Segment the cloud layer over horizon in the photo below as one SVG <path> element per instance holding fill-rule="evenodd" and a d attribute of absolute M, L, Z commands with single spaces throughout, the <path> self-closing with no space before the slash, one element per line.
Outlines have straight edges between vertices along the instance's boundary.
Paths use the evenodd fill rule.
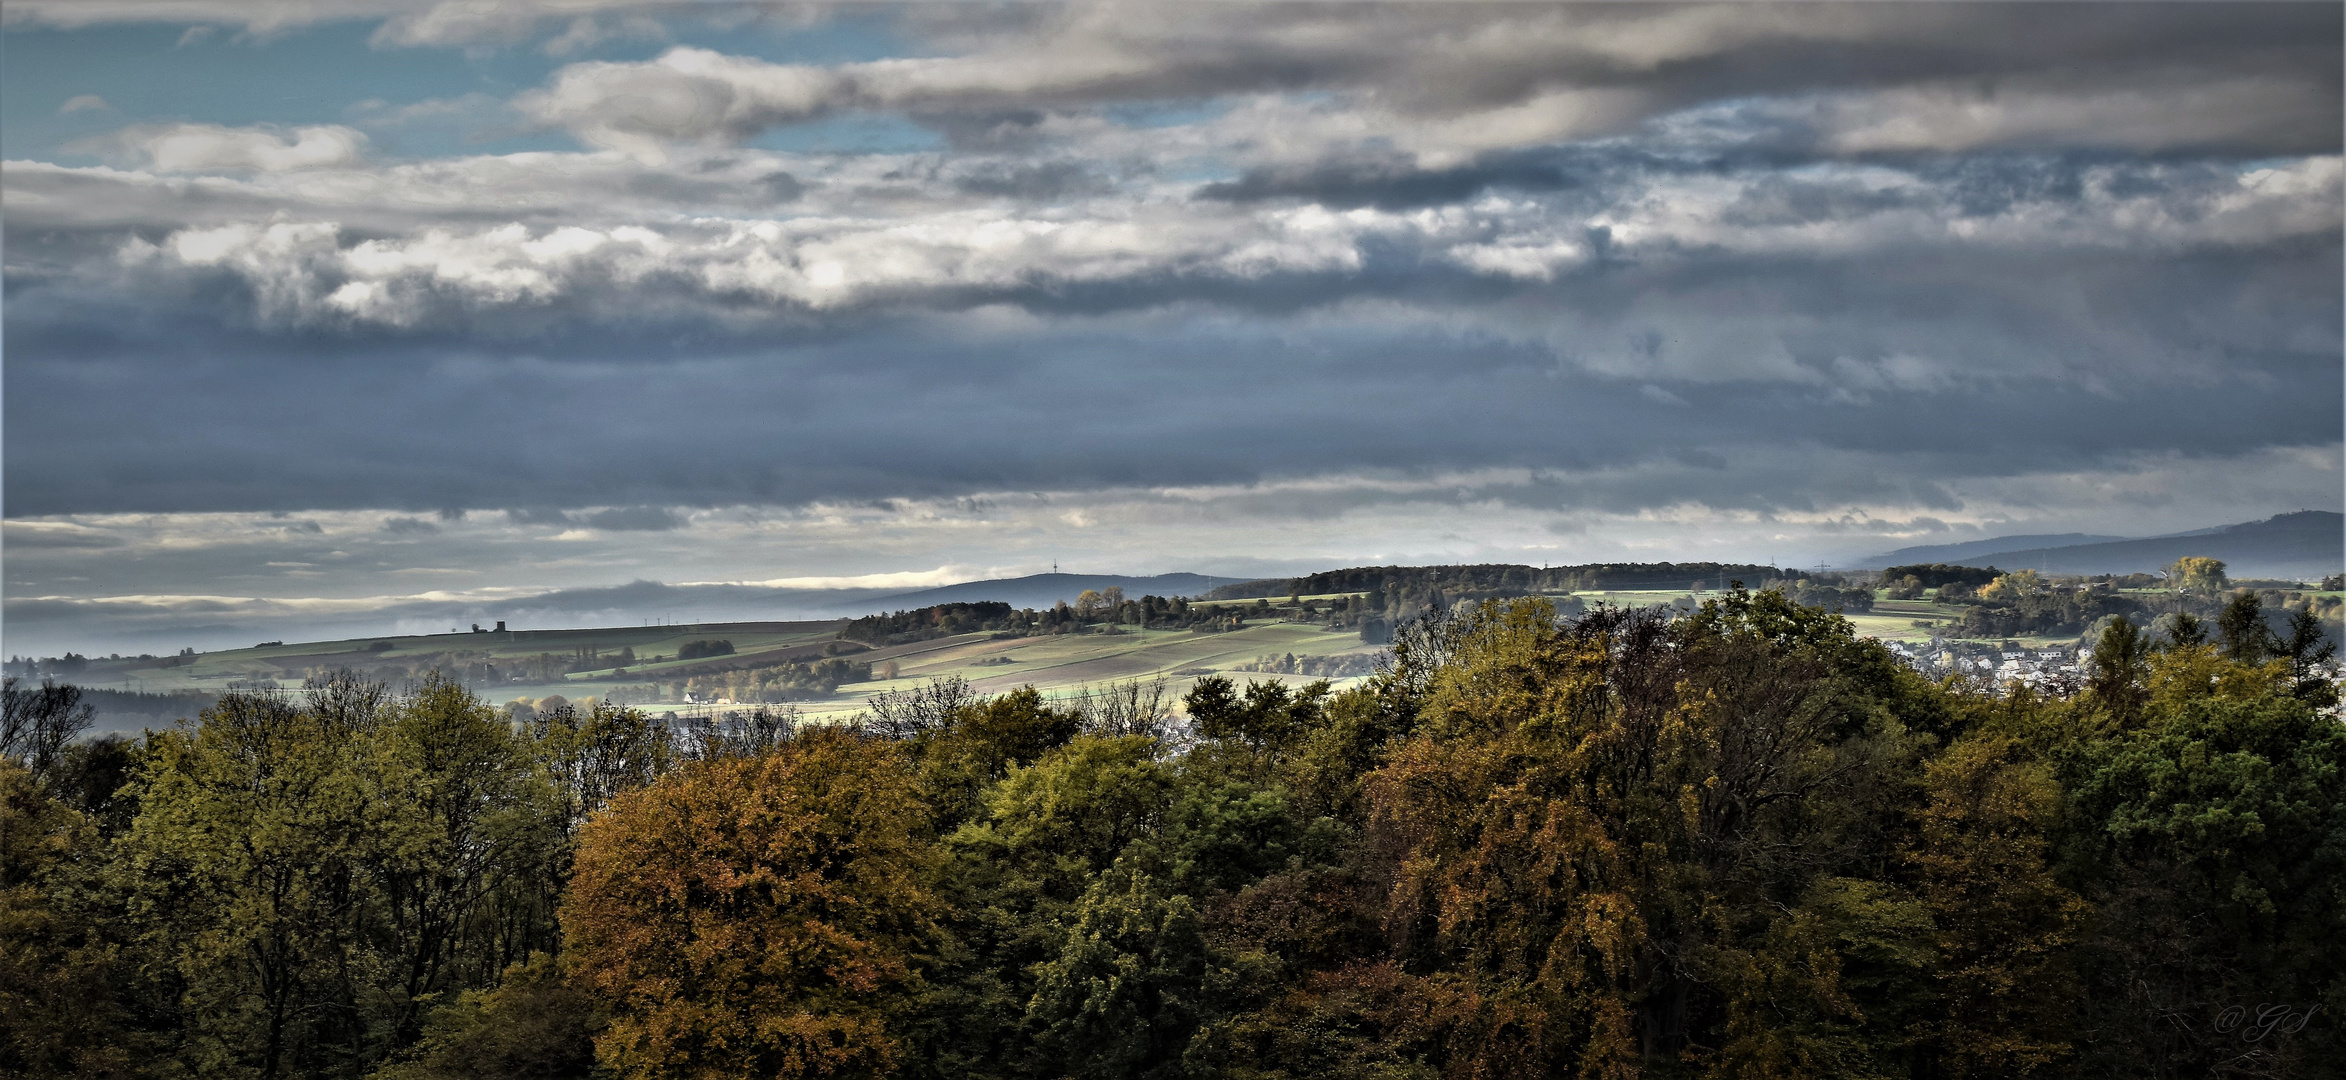
<path fill-rule="evenodd" d="M 2316 4 L 1616 6 L 1373 4 L 699 5 L 81 0 L 11 4 L 6 14 L 7 592 L 10 646 L 47 647 L 106 597 L 338 597 L 385 612 L 425 592 L 866 575 L 953 566 L 1027 573 L 1068 552 L 1123 573 L 1399 559 L 1779 558 L 1801 564 L 1999 532 L 2159 533 L 2341 504 L 2341 11 Z M 312 88 L 299 107 L 239 89 L 242 77 Z M 334 543 L 271 525 L 339 521 Z"/>

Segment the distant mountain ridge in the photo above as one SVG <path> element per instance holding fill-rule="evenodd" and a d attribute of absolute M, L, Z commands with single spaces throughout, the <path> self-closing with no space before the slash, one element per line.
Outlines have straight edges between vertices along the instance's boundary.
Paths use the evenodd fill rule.
<path fill-rule="evenodd" d="M 1912 546 L 1866 557 L 1851 564 L 1849 569 L 1879 569 L 1889 566 L 1957 562 L 1964 559 L 1982 558 L 2007 552 L 2055 548 L 2115 542 L 2133 539 L 2129 537 L 2078 533 L 2015 535 L 1947 544 Z"/>
<path fill-rule="evenodd" d="M 1062 600 L 1072 603 L 1085 591 L 1120 587 L 1128 598 L 1137 599 L 1144 595 L 1194 597 L 1243 579 L 1184 573 L 1171 573 L 1148 577 L 1051 573 L 1008 579 L 967 582 L 858 601 L 856 605 L 875 613 L 911 610 L 947 603 L 991 601 L 1007 603 L 1016 608 L 1046 609 Z"/>
<path fill-rule="evenodd" d="M 2149 538 L 2008 550 L 1951 561 L 1956 565 L 2036 570 L 2051 574 L 2150 573 L 2184 556 L 2204 556 L 2224 560 L 2232 577 L 2316 578 L 2346 569 L 2346 515 L 2327 511 L 2299 511 L 2260 521 Z"/>

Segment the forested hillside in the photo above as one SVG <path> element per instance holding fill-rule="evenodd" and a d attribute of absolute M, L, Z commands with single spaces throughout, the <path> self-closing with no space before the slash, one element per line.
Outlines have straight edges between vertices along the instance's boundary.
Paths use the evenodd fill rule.
<path fill-rule="evenodd" d="M 144 739 L 71 742 L 80 707 L 69 690 L 10 686 L 0 796 L 0 1073 L 129 1077 L 921 1077 L 925 1078 L 2160 1077 L 2330 1075 L 2346 1050 L 2346 743 L 2323 645 L 2184 623 L 2155 637 L 2118 617 L 2100 635 L 2089 680 L 2072 696 L 1924 678 L 1838 616 L 1771 591 L 1731 591 L 1688 613 L 1599 607 L 1568 616 L 1540 597 L 1457 606 L 1398 626 L 1389 663 L 1354 689 L 1201 678 L 1176 711 L 1137 682 L 1056 705 L 1029 689 L 985 697 L 950 679 L 876 698 L 858 723 L 816 726 L 769 709 L 669 727 L 621 707 L 555 708 L 522 721 L 436 678 L 403 697 L 353 678 L 320 679 L 300 693 L 228 692 L 198 720 Z"/>
<path fill-rule="evenodd" d="M 1295 578 L 1265 579 L 1222 586 L 1205 595 L 1206 600 L 1379 591 L 1389 592 L 1440 589 L 1471 599 L 1479 594 L 1512 595 L 1582 591 L 1724 589 L 1732 579 L 1758 584 L 1786 576 L 1789 571 L 1756 564 L 1683 563 L 1641 563 L 1538 567 L 1510 564 L 1363 567 L 1316 573 Z"/>

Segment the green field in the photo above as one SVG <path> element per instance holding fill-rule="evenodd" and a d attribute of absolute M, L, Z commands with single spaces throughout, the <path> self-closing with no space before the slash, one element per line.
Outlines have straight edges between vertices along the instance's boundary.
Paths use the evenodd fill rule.
<path fill-rule="evenodd" d="M 193 690 L 217 693 L 238 684 L 273 683 L 296 686 L 309 672 L 346 666 L 359 669 L 388 664 L 419 664 L 442 658 L 485 661 L 503 666 L 547 654 L 567 658 L 586 647 L 606 654 L 631 647 L 641 656 L 673 656 L 687 641 L 729 639 L 737 652 L 724 661 L 777 662 L 819 655 L 835 640 L 840 621 L 772 622 L 391 636 L 280 644 L 196 654 L 191 657 L 91 658 L 87 669 L 68 680 L 93 688 L 154 693 Z M 598 696 L 596 676 L 608 671 L 561 675 L 557 679 L 474 685 L 477 692 L 500 703 L 516 698 L 559 694 L 574 698 Z M 655 678 L 660 672 L 709 662 L 698 660 L 639 665 L 628 670 Z"/>
<path fill-rule="evenodd" d="M 89 687 L 154 693 L 187 690 L 218 692 L 239 684 L 297 685 L 308 673 L 335 668 L 427 663 L 440 658 L 505 665 L 548 654 L 566 658 L 587 647 L 607 655 L 631 647 L 639 657 L 672 656 L 688 641 L 728 640 L 736 647 L 733 656 L 632 664 L 622 678 L 606 667 L 547 679 L 475 681 L 474 690 L 494 703 L 559 694 L 574 701 L 607 693 L 613 687 L 665 681 L 716 665 L 760 666 L 819 659 L 832 652 L 872 664 L 876 678 L 793 704 L 810 715 L 843 715 L 861 709 L 872 694 L 917 686 L 935 677 L 961 675 L 983 693 L 997 693 L 1031 683 L 1056 698 L 1080 692 L 1084 687 L 1135 678 L 1168 678 L 1176 695 L 1209 672 L 1305 684 L 1309 676 L 1239 671 L 1266 657 L 1374 656 L 1381 648 L 1364 644 L 1356 634 L 1296 623 L 1264 623 L 1215 634 L 1119 627 L 1118 632 L 1001 639 L 983 632 L 873 649 L 837 639 L 838 621 L 440 634 L 290 643 L 158 659 L 98 658 L 71 680 Z M 658 713 L 694 707 L 666 700 L 639 706 Z M 891 660 L 897 666 L 895 679 L 876 677 Z"/>
<path fill-rule="evenodd" d="M 1374 655 L 1382 648 L 1363 644 L 1356 634 L 1332 632 L 1313 625 L 1276 623 L 1216 634 L 1150 630 L 1143 634 L 1127 627 L 1118 635 L 1089 634 L 1000 639 L 981 633 L 891 647 L 855 657 L 880 663 L 892 659 L 898 664 L 898 678 L 842 687 L 830 700 L 799 703 L 809 715 L 853 711 L 874 693 L 918 686 L 937 676 L 963 676 L 981 693 L 998 693 L 1031 684 L 1053 696 L 1065 696 L 1088 686 L 1131 679 L 1167 678 L 1177 694 L 1208 673 L 1226 673 L 1241 679 L 1268 679 L 1300 684 L 1312 681 L 1311 677 L 1272 673 L 1239 673 L 1238 668 L 1266 656 L 1322 657 L 1343 654 Z"/>

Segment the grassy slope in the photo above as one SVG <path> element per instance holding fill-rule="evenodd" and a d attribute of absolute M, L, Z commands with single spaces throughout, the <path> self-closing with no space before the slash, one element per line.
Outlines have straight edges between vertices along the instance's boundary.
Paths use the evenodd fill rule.
<path fill-rule="evenodd" d="M 1000 640 L 981 633 L 854 653 L 854 659 L 898 664 L 898 678 L 844 686 L 824 700 L 799 703 L 811 715 L 854 712 L 874 693 L 917 686 L 936 676 L 961 675 L 989 694 L 1031 683 L 1054 695 L 1066 695 L 1090 684 L 1130 678 L 1172 677 L 1178 694 L 1204 670 L 1228 671 L 1266 656 L 1375 652 L 1355 635 L 1295 624 L 1267 623 L 1220 635 L 1157 630 Z M 672 655 L 687 641 L 721 638 L 733 642 L 737 653 L 715 660 L 725 663 L 770 663 L 815 657 L 834 639 L 838 622 L 738 624 L 390 637 L 286 644 L 201 654 L 188 663 L 166 668 L 161 661 L 95 661 L 78 681 L 93 686 L 160 692 L 179 689 L 221 690 L 238 681 L 296 682 L 305 669 L 419 660 L 449 653 L 507 661 L 550 653 L 565 657 L 584 645 L 608 652 L 631 646 L 639 656 Z M 574 699 L 597 695 L 610 685 L 605 671 L 577 674 L 559 684 L 511 683 L 480 690 L 494 702 L 559 694 Z M 640 664 L 629 668 L 628 684 L 649 681 L 710 660 Z M 1300 683 L 1310 680 L 1288 675 L 1252 675 Z M 376 642 L 390 642 L 390 650 L 370 651 Z"/>
<path fill-rule="evenodd" d="M 640 656 L 673 655 L 687 641 L 722 638 L 734 643 L 737 655 L 726 660 L 771 653 L 786 655 L 833 640 L 839 621 L 788 623 L 775 622 L 494 633 L 464 633 L 293 643 L 199 654 L 191 662 L 165 667 L 173 658 L 150 661 L 93 660 L 88 671 L 76 680 L 87 685 L 157 692 L 181 689 L 219 690 L 238 680 L 299 680 L 304 669 L 413 661 L 450 654 L 503 662 L 549 653 L 566 658 L 581 646 L 608 652 L 631 646 Z M 650 665 L 654 668 L 690 667 L 703 661 Z M 371 649 L 376 643 L 390 643 L 388 651 Z"/>
<path fill-rule="evenodd" d="M 1356 635 L 1295 624 L 1263 624 L 1223 634 L 1196 634 L 1185 631 L 1126 631 L 1117 635 L 1076 635 L 998 640 L 984 633 L 919 643 L 868 654 L 877 659 L 895 658 L 899 677 L 843 687 L 828 700 L 801 704 L 801 709 L 815 715 L 860 709 L 865 698 L 883 691 L 916 687 L 935 677 L 957 675 L 967 679 L 982 693 L 999 693 L 1030 683 L 1057 697 L 1089 685 L 1133 678 L 1168 677 L 1175 694 L 1185 691 L 1203 671 L 1227 672 L 1268 655 L 1326 656 L 1341 653 L 1374 653 L 1378 647 L 1364 645 Z M 1275 679 L 1298 684 L 1312 681 L 1302 676 L 1249 674 L 1240 678 Z M 982 660 L 1009 660 L 1005 663 L 981 664 Z"/>

